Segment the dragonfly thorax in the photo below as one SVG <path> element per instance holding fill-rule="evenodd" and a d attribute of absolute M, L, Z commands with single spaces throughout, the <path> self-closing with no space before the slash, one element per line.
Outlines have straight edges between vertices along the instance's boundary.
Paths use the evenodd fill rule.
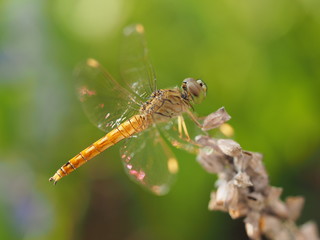
<path fill-rule="evenodd" d="M 191 106 L 188 100 L 184 98 L 182 92 L 177 88 L 174 89 L 162 89 L 157 91 L 153 93 L 148 101 L 143 104 L 140 110 L 140 114 L 151 118 L 153 122 L 157 123 L 158 122 L 162 122 L 170 120 L 172 118 L 180 115 L 187 110 Z"/>

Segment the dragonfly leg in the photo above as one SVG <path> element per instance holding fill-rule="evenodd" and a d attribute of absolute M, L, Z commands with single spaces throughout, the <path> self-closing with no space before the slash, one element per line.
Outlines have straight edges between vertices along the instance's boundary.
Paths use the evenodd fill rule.
<path fill-rule="evenodd" d="M 189 141 L 190 141 L 190 137 L 188 132 L 187 127 L 185 123 L 184 118 L 180 117 L 182 118 L 182 126 L 184 133 L 186 137 L 186 140 Z"/>
<path fill-rule="evenodd" d="M 187 127 L 185 123 L 184 118 L 182 116 L 178 116 L 178 125 L 179 137 L 183 140 L 188 141 L 186 142 L 190 142 L 190 136 L 188 132 Z"/>
<path fill-rule="evenodd" d="M 182 127 L 182 117 L 180 116 L 179 115 L 177 121 L 178 119 L 178 126 L 179 138 L 183 139 L 181 138 L 183 138 Z"/>
<path fill-rule="evenodd" d="M 191 138 L 188 131 L 187 126 L 183 117 L 184 116 L 178 116 L 177 120 L 178 128 L 178 136 L 177 136 L 180 140 L 173 138 L 170 140 L 173 146 L 177 147 L 178 148 L 183 149 L 193 154 L 197 154 L 198 153 L 198 149 L 200 145 L 191 139 Z"/>
<path fill-rule="evenodd" d="M 193 121 L 195 123 L 196 123 L 197 126 L 202 129 L 203 127 L 203 126 L 198 120 L 199 118 L 194 115 L 191 111 L 187 111 L 188 114 Z"/>

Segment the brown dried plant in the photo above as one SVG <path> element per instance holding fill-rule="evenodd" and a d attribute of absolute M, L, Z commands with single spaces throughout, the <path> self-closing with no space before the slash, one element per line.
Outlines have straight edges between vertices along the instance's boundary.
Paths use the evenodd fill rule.
<path fill-rule="evenodd" d="M 299 217 L 304 204 L 304 199 L 302 196 L 288 197 L 283 202 L 280 198 L 283 189 L 269 185 L 269 177 L 262 161 L 264 156 L 260 153 L 243 150 L 239 144 L 231 139 L 219 139 L 208 136 L 201 135 L 196 137 L 196 141 L 201 147 L 197 157 L 197 160 L 208 173 L 217 174 L 218 179 L 215 184 L 217 189 L 211 192 L 209 206 L 209 210 L 218 210 L 228 212 L 232 219 L 240 218 L 244 218 L 245 228 L 248 236 L 252 239 L 259 240 L 263 236 L 268 239 L 277 240 L 319 240 L 317 226 L 314 222 L 310 221 L 298 227 L 295 222 Z M 232 134 L 232 127 L 225 123 L 231 118 L 223 107 L 206 117 L 203 123 L 203 130 L 207 131 L 215 128 L 219 128 L 227 136 Z"/>

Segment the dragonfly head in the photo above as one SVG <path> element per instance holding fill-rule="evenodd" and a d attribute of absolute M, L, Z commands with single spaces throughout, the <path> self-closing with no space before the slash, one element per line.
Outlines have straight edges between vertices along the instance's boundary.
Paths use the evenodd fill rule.
<path fill-rule="evenodd" d="M 182 88 L 187 95 L 188 96 L 190 96 L 192 101 L 195 103 L 201 103 L 206 96 L 207 88 L 206 84 L 201 80 L 199 79 L 189 78 L 185 78 L 187 79 L 184 79 L 182 84 Z"/>

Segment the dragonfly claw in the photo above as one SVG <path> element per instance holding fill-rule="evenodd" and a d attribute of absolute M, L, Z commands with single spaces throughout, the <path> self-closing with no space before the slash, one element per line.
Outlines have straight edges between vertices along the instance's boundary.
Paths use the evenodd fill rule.
<path fill-rule="evenodd" d="M 57 181 L 53 178 L 55 177 L 51 177 L 50 179 L 49 177 L 49 182 L 52 182 L 53 180 L 53 184 L 56 185 Z"/>

